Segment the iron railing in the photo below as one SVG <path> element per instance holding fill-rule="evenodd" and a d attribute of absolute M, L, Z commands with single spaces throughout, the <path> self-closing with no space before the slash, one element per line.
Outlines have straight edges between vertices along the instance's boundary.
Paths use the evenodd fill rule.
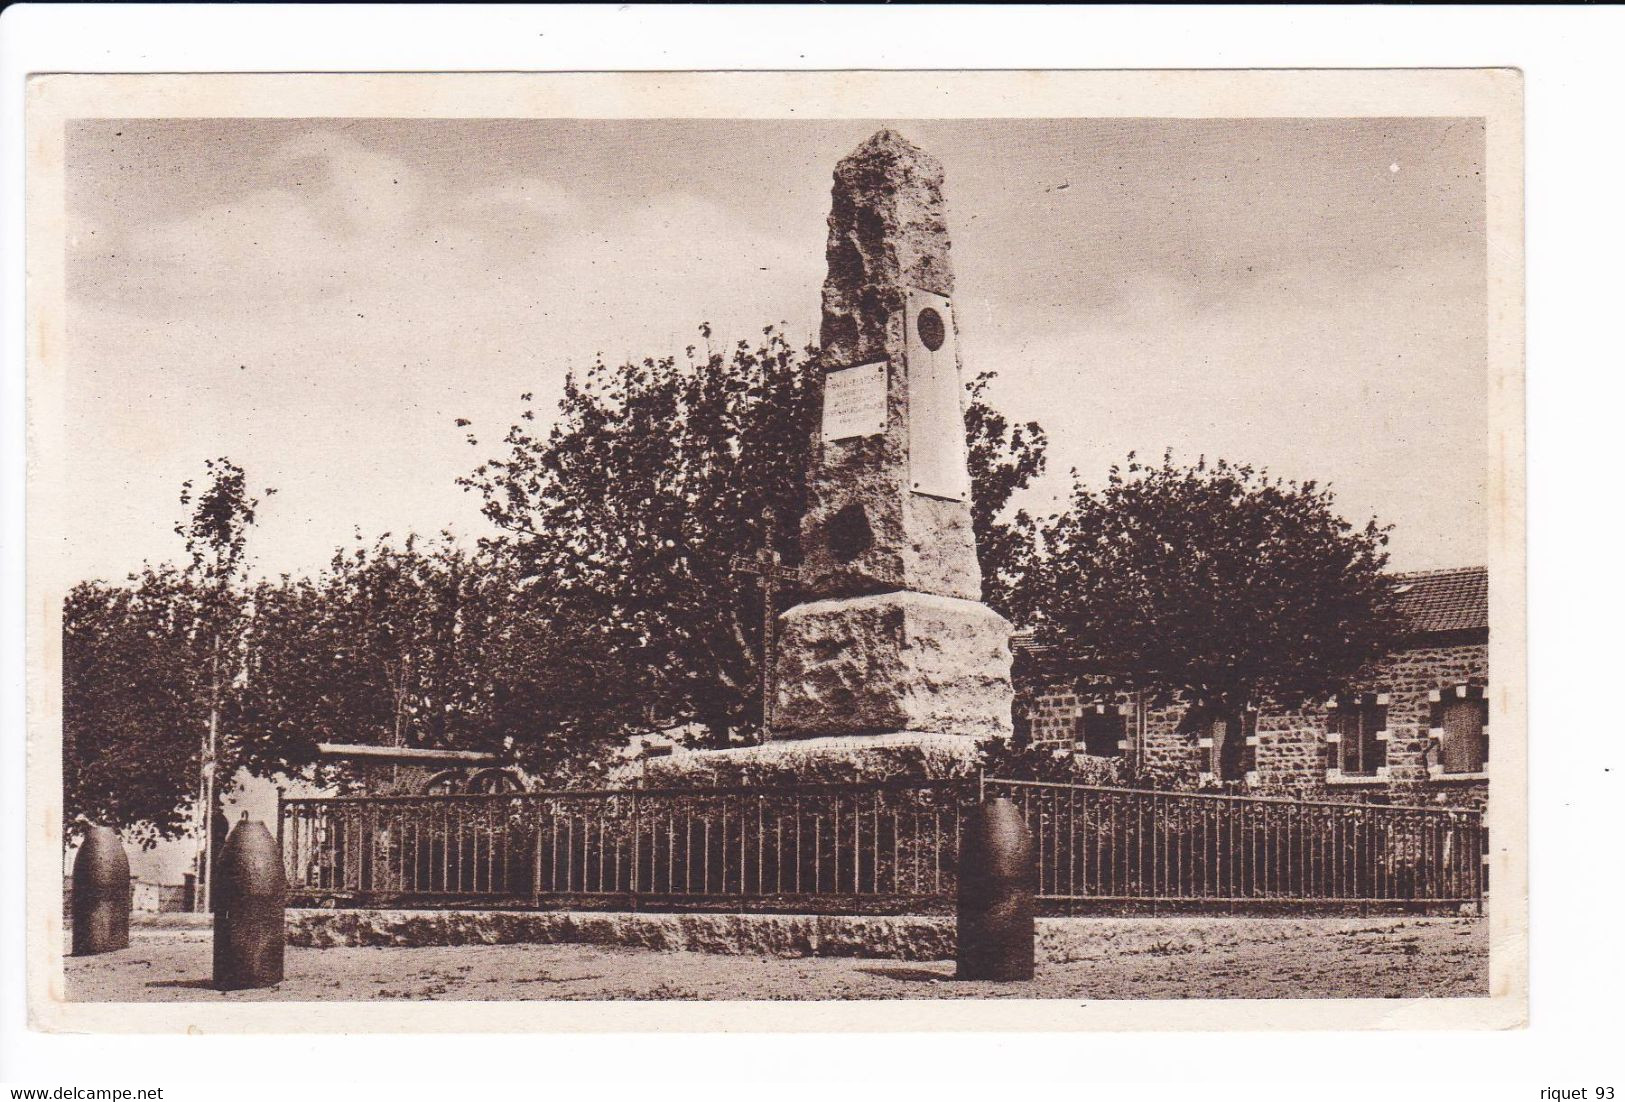
<path fill-rule="evenodd" d="M 942 910 L 952 905 L 963 813 L 981 796 L 1009 796 L 1022 809 L 1035 838 L 1038 895 L 1057 904 L 1191 904 L 1236 909 L 1280 904 L 1435 905 L 1477 903 L 1482 899 L 1484 831 L 1477 812 L 1118 789 L 987 778 L 982 780 L 805 785 L 773 788 L 614 789 L 507 794 L 289 799 L 280 802 L 279 829 L 291 892 L 296 903 L 359 903 L 372 905 L 603 906 L 833 911 Z"/>
<path fill-rule="evenodd" d="M 283 800 L 280 821 L 290 889 L 296 898 L 415 901 L 474 900 L 513 905 L 615 899 L 638 905 L 746 905 L 849 909 L 862 902 L 890 907 L 951 897 L 964 785 L 958 782 L 808 785 L 787 789 L 732 788 L 559 791 L 516 794 L 305 799 Z"/>
<path fill-rule="evenodd" d="M 1065 901 L 1148 901 L 1240 906 L 1266 904 L 1478 904 L 1482 899 L 1485 838 L 1481 815 L 1474 811 L 1118 789 L 988 778 L 983 784 L 987 796 L 1008 796 L 1021 808 L 1035 839 L 1038 896 Z"/>

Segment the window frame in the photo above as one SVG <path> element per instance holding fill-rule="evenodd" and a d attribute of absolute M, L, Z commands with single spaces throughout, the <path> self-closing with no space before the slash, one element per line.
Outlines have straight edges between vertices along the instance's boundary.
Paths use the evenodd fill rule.
<path fill-rule="evenodd" d="M 1433 715 L 1428 734 L 1428 773 L 1431 780 L 1476 780 L 1488 778 L 1491 730 L 1487 685 L 1468 681 L 1435 689 L 1429 692 L 1428 699 Z M 1478 736 L 1481 751 L 1477 770 L 1448 771 L 1443 760 L 1447 733 L 1445 715 L 1448 708 L 1458 703 L 1477 701 L 1481 718 Z"/>
<path fill-rule="evenodd" d="M 1389 714 L 1391 695 L 1386 692 L 1335 695 L 1326 702 L 1327 722 L 1324 733 L 1326 749 L 1326 772 L 1328 781 L 1363 782 L 1386 780 L 1389 774 L 1388 746 L 1390 741 Z M 1381 764 L 1373 764 L 1370 771 L 1350 771 L 1346 768 L 1349 762 L 1347 731 L 1336 728 L 1337 719 L 1353 714 L 1360 717 L 1359 732 L 1362 741 L 1361 758 L 1365 757 L 1366 749 L 1380 750 Z M 1364 719 L 1368 713 L 1381 709 L 1380 721 L 1366 739 Z"/>
<path fill-rule="evenodd" d="M 1204 716 L 1198 731 L 1208 732 L 1198 736 L 1197 743 L 1204 760 L 1205 769 L 1201 771 L 1199 779 L 1203 782 L 1256 784 L 1258 780 L 1257 759 L 1258 736 L 1257 731 L 1258 708 L 1250 704 L 1233 717 L 1210 713 Z M 1221 749 L 1213 733 L 1215 725 L 1222 722 L 1228 724 L 1233 720 L 1238 721 L 1243 738 L 1237 757 L 1238 775 L 1226 776 L 1222 769 Z"/>
<path fill-rule="evenodd" d="M 1105 760 L 1125 758 L 1130 747 L 1131 735 L 1129 721 L 1132 711 L 1132 704 L 1110 704 L 1097 702 L 1081 706 L 1079 712 L 1074 721 L 1074 752 Z M 1121 733 L 1113 742 L 1113 748 L 1108 753 L 1098 753 L 1088 748 L 1085 730 L 1090 716 L 1114 716 L 1120 725 Z"/>

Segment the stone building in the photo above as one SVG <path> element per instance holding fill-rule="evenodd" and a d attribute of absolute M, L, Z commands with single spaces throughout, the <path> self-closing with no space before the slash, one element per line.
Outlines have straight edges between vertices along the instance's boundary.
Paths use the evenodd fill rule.
<path fill-rule="evenodd" d="M 1465 567 L 1394 575 L 1395 590 L 1409 630 L 1368 683 L 1353 685 L 1329 699 L 1296 709 L 1264 707 L 1246 714 L 1237 730 L 1178 702 L 1154 704 L 1143 695 L 1081 676 L 1066 685 L 1023 683 L 1018 662 L 1017 724 L 1038 744 L 1117 764 L 1121 776 L 1153 776 L 1191 786 L 1380 802 L 1483 807 L 1488 792 L 1488 581 L 1485 567 Z M 1014 642 L 1018 656 L 1035 656 L 1041 650 L 1022 632 Z"/>

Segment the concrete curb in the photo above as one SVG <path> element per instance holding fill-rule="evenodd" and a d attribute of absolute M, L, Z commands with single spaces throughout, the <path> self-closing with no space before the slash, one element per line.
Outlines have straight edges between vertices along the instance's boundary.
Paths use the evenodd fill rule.
<path fill-rule="evenodd" d="M 702 913 L 680 914 L 572 911 L 292 909 L 286 912 L 287 945 L 300 948 L 488 946 L 522 944 L 574 944 L 787 959 L 826 957 L 929 961 L 952 960 L 955 952 L 955 920 L 948 916 L 865 916 Z M 1329 935 L 1359 937 L 1388 935 L 1405 927 L 1473 925 L 1482 919 L 1379 916 L 1331 918 L 1197 916 L 1135 918 L 1041 917 L 1036 920 L 1036 957 L 1041 962 L 1057 964 L 1147 953 L 1159 955 L 1226 949 L 1247 942 L 1293 941 Z M 165 924 L 140 923 L 142 937 L 188 940 L 209 938 L 209 915 L 168 916 Z"/>
<path fill-rule="evenodd" d="M 325 909 L 287 912 L 288 945 L 317 948 L 345 946 L 428 946 L 566 943 L 785 958 L 813 957 L 861 957 L 904 960 L 941 960 L 954 955 L 954 920 L 938 916 L 836 916 L 757 914 L 661 914 L 614 912 L 557 912 Z"/>
<path fill-rule="evenodd" d="M 288 945 L 299 947 L 409 947 L 518 944 L 573 944 L 777 958 L 833 957 L 927 961 L 951 960 L 955 955 L 956 921 L 950 916 L 866 916 L 704 913 L 672 914 L 638 912 L 320 909 L 287 911 Z M 1472 923 L 1473 919 L 1370 917 L 1327 918 L 1186 916 L 1141 918 L 1041 917 L 1036 920 L 1036 959 L 1053 964 L 1103 959 L 1140 953 L 1163 954 L 1232 947 L 1249 939 L 1284 942 L 1341 931 L 1356 935 L 1420 925 Z"/>
<path fill-rule="evenodd" d="M 132 928 L 155 929 L 196 929 L 207 930 L 212 928 L 213 915 L 209 913 L 187 912 L 165 912 L 161 913 L 135 912 L 131 918 Z"/>

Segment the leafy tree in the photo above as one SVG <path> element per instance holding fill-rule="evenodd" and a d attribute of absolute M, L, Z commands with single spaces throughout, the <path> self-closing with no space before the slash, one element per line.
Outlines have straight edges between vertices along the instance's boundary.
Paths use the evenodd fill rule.
<path fill-rule="evenodd" d="M 769 329 L 756 347 L 742 341 L 731 349 L 610 366 L 600 360 L 582 376 L 567 379 L 556 422 L 545 436 L 531 433 L 532 409 L 505 436 L 508 456 L 483 463 L 462 484 L 483 496 L 485 516 L 513 537 L 505 544 L 527 578 L 543 579 L 557 597 L 554 610 L 585 633 L 576 641 L 588 658 L 586 673 L 603 666 L 621 671 L 625 679 L 591 686 L 613 708 L 564 719 L 566 733 L 589 734 L 593 722 L 624 730 L 649 722 L 705 724 L 722 743 L 733 727 L 760 717 L 752 691 L 759 611 L 732 561 L 770 542 L 792 555 L 813 415 L 803 365 L 781 335 Z M 583 686 L 565 694 L 570 701 L 591 700 Z"/>
<path fill-rule="evenodd" d="M 194 632 L 194 597 L 187 577 L 174 567 L 148 567 L 119 586 L 90 580 L 75 586 L 65 599 L 63 629 L 63 785 L 65 834 L 71 837 L 85 821 L 131 830 L 144 846 L 187 830 L 196 798 L 201 754 L 196 675 L 203 661 Z"/>
<path fill-rule="evenodd" d="M 984 601 L 1007 617 L 1012 611 L 1013 588 L 1030 564 L 1034 527 L 1032 519 L 1024 510 L 1005 517 L 1011 497 L 1044 472 L 1046 464 L 1047 435 L 1037 422 L 1014 424 L 987 402 L 985 392 L 996 373 L 982 372 L 967 386 L 969 398 L 965 411 L 969 467 L 972 479 L 972 522 L 984 584 Z"/>
<path fill-rule="evenodd" d="M 1297 483 L 1269 477 L 1265 471 L 1223 461 L 1177 466 L 1169 452 L 1159 465 L 1141 464 L 1130 454 L 1126 467 L 1113 467 L 1104 489 L 1075 484 L 1068 509 L 1038 525 L 1038 556 L 1018 588 L 1017 615 L 1037 628 L 1038 642 L 1054 645 L 1046 665 L 1051 675 L 1108 677 L 1123 685 L 1188 700 L 1201 714 L 1231 721 L 1236 732 L 1245 708 L 1265 700 L 1293 704 L 1335 692 L 1391 649 L 1399 627 L 1384 571 L 1388 530 L 1373 519 L 1358 529 L 1335 513 L 1333 494 L 1313 482 Z M 1239 752 L 1239 739 L 1226 739 L 1228 753 Z"/>
<path fill-rule="evenodd" d="M 262 582 L 255 589 L 255 626 L 250 665 L 253 691 L 246 696 L 243 722 L 259 755 L 281 764 L 313 759 L 319 742 L 349 742 L 389 746 L 476 748 L 482 737 L 481 652 L 491 633 L 490 580 L 470 564 L 469 555 L 447 540 L 425 550 L 414 536 L 393 547 L 386 537 L 335 552 L 326 571 L 316 577 Z"/>
<path fill-rule="evenodd" d="M 601 743 L 582 745 L 536 736 L 609 707 L 598 687 L 623 675 L 582 644 L 598 627 L 569 620 L 570 607 L 555 607 L 540 579 L 521 579 L 513 556 L 461 548 L 450 540 L 389 542 L 389 536 L 337 550 L 325 570 L 314 576 L 245 581 L 246 533 L 258 504 L 241 493 L 241 470 L 219 460 L 206 491 L 182 491 L 192 516 L 176 528 L 187 539 L 187 565 L 148 567 L 119 585 L 85 581 L 69 594 L 64 607 L 64 778 L 66 833 L 71 837 L 83 820 L 131 831 L 147 845 L 197 829 L 202 808 L 215 805 L 213 846 L 223 842 L 220 792 L 241 767 L 263 776 L 307 770 L 318 763 L 320 742 L 496 750 L 517 744 L 523 765 L 561 779 L 590 777 L 604 765 Z"/>
<path fill-rule="evenodd" d="M 429 544 L 410 536 L 396 546 L 386 536 L 337 551 L 318 577 L 262 582 L 256 589 L 250 684 L 239 720 L 249 765 L 286 770 L 316 763 L 319 742 L 501 751 L 511 742 L 521 746 L 525 765 L 555 775 L 566 765 L 584 770 L 569 747 L 535 737 L 559 725 L 559 715 L 590 715 L 601 694 L 569 702 L 560 694 L 596 684 L 609 671 L 582 666 L 576 641 L 583 628 L 556 617 L 538 580 L 519 577 L 517 560 L 492 548 L 469 551 L 446 536 Z"/>
<path fill-rule="evenodd" d="M 710 347 L 710 328 L 700 327 L 707 351 L 611 366 L 602 361 L 566 381 L 558 417 L 546 434 L 531 431 L 536 414 L 528 407 L 503 439 L 507 454 L 480 464 L 461 484 L 483 497 L 483 512 L 506 536 L 496 543 L 517 559 L 522 577 L 546 581 L 549 613 L 575 632 L 577 671 L 592 682 L 559 687 L 561 704 L 552 714 L 567 735 L 603 734 L 660 724 L 699 723 L 713 746 L 753 738 L 760 725 L 759 668 L 762 610 L 760 589 L 735 569 L 735 560 L 771 545 L 793 562 L 805 499 L 808 450 L 817 415 L 808 381 L 818 365 L 814 351 L 797 352 L 771 327 L 756 344 L 742 341 L 725 350 Z M 1003 597 L 1026 518 L 1000 519 L 1010 497 L 1042 469 L 1045 438 L 1037 425 L 1012 426 L 983 401 L 986 375 L 973 383 L 966 417 L 977 531 L 991 592 Z"/>

